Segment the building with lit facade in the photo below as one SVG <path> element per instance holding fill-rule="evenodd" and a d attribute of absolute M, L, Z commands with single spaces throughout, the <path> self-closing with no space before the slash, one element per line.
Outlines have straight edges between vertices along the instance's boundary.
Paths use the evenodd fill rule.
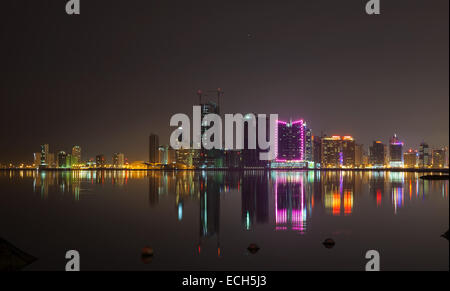
<path fill-rule="evenodd" d="M 390 167 L 395 168 L 402 168 L 403 166 L 403 142 L 401 142 L 396 134 L 391 138 L 389 148 L 389 163 Z"/>
<path fill-rule="evenodd" d="M 432 151 L 432 167 L 435 168 L 441 168 L 445 167 L 445 149 L 435 149 L 433 150 Z"/>
<path fill-rule="evenodd" d="M 81 152 L 81 147 L 79 146 L 74 146 L 72 149 L 72 164 L 76 164 L 74 165 L 80 164 L 82 163 Z"/>
<path fill-rule="evenodd" d="M 316 168 L 320 168 L 322 160 L 322 138 L 319 136 L 314 136 L 312 137 L 313 149 L 313 161 Z"/>
<path fill-rule="evenodd" d="M 380 141 L 374 141 L 369 151 L 369 162 L 372 167 L 380 168 L 385 166 L 385 145 Z"/>
<path fill-rule="evenodd" d="M 101 155 L 97 155 L 96 158 L 96 167 L 98 168 L 102 168 L 106 166 L 106 159 L 104 155 L 102 153 Z"/>
<path fill-rule="evenodd" d="M 418 152 L 412 149 L 410 149 L 403 154 L 404 166 L 406 168 L 414 168 L 417 166 L 418 158 Z"/>
<path fill-rule="evenodd" d="M 125 163 L 125 158 L 123 153 L 114 153 L 112 159 L 112 164 L 114 168 L 119 168 L 119 169 L 124 167 Z"/>
<path fill-rule="evenodd" d="M 58 168 L 66 168 L 66 160 L 67 156 L 66 152 L 62 151 L 60 151 L 57 156 L 57 164 Z"/>
<path fill-rule="evenodd" d="M 41 154 L 40 152 L 38 153 L 34 153 L 33 156 L 33 163 L 35 167 L 38 167 L 41 163 Z"/>
<path fill-rule="evenodd" d="M 431 166 L 432 162 L 432 157 L 428 143 L 422 142 L 419 147 L 419 167 L 422 168 L 426 168 Z"/>
<path fill-rule="evenodd" d="M 276 144 L 276 158 L 271 165 L 272 168 L 305 168 L 309 167 L 313 164 L 312 160 L 308 163 L 306 159 L 306 125 L 303 120 L 286 122 L 278 120 L 275 134 L 277 143 Z"/>
<path fill-rule="evenodd" d="M 355 167 L 360 168 L 366 166 L 364 159 L 365 152 L 364 151 L 364 146 L 361 144 L 355 144 Z"/>
<path fill-rule="evenodd" d="M 349 136 L 334 136 L 330 137 L 322 137 L 322 167 L 331 168 L 351 168 L 355 166 L 355 141 L 353 137 Z"/>
<path fill-rule="evenodd" d="M 311 162 L 315 161 L 314 160 L 313 155 L 313 138 L 312 131 L 311 129 L 307 127 L 306 123 L 304 123 L 305 131 L 305 160 Z"/>
<path fill-rule="evenodd" d="M 45 145 L 41 145 L 41 160 L 40 164 L 42 167 L 46 167 L 48 164 L 49 146 L 48 144 L 43 144 Z"/>

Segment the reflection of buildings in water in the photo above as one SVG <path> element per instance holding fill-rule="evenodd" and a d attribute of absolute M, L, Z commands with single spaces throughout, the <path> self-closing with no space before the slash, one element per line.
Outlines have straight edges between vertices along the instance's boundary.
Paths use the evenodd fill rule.
<path fill-rule="evenodd" d="M 388 178 L 390 182 L 391 190 L 391 200 L 394 207 L 394 211 L 396 215 L 397 213 L 398 208 L 399 208 L 403 207 L 405 202 L 404 199 L 404 186 L 405 174 L 402 172 L 388 172 Z"/>
<path fill-rule="evenodd" d="M 214 235 L 219 233 L 220 217 L 220 199 L 219 184 L 215 180 L 216 176 L 202 173 L 199 177 L 200 189 L 200 233 L 201 237 L 210 237 Z"/>
<path fill-rule="evenodd" d="M 248 230 L 252 229 L 255 223 L 261 224 L 268 223 L 269 219 L 269 193 L 268 174 L 267 172 L 261 173 L 249 173 L 245 172 L 243 176 L 241 200 L 241 217 L 243 225 L 247 231 Z"/>
<path fill-rule="evenodd" d="M 42 199 L 47 199 L 50 193 L 55 192 L 53 193 L 71 194 L 73 198 L 77 201 L 80 199 L 81 175 L 79 171 L 65 171 L 61 172 L 49 171 L 37 171 L 33 173 L 33 191 L 40 194 Z"/>
<path fill-rule="evenodd" d="M 306 230 L 307 216 L 311 214 L 313 202 L 312 188 L 311 187 L 307 193 L 306 183 L 307 173 L 303 172 L 292 173 L 284 172 L 274 172 L 275 186 L 275 214 L 276 230 L 286 230 L 291 229 L 302 233 Z"/>
<path fill-rule="evenodd" d="M 149 205 L 151 206 L 155 206 L 158 204 L 159 200 L 159 195 L 160 179 L 159 172 L 150 172 L 148 176 L 149 190 Z"/>
<path fill-rule="evenodd" d="M 355 185 L 354 172 L 349 172 L 344 171 L 340 172 L 328 172 L 322 175 L 322 185 L 324 185 L 324 204 L 326 211 L 330 213 L 335 216 L 338 216 L 342 214 L 342 210 L 344 215 L 351 215 L 353 211 L 354 201 L 354 192 Z"/>
<path fill-rule="evenodd" d="M 216 236 L 217 242 L 217 253 L 220 257 L 220 187 L 223 183 L 223 175 L 217 175 L 216 173 L 206 172 L 202 172 L 198 177 L 200 188 L 200 227 L 198 251 L 200 254 L 202 250 L 202 246 L 206 240 Z"/>
<path fill-rule="evenodd" d="M 380 207 L 382 203 L 385 193 L 385 173 L 383 172 L 377 172 L 373 171 L 375 172 L 368 172 L 369 180 L 369 192 L 376 200 L 377 207 Z"/>

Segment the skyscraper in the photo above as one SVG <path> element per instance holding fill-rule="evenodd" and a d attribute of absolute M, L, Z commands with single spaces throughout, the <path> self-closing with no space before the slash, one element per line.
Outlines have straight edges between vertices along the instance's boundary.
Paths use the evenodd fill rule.
<path fill-rule="evenodd" d="M 66 158 L 67 156 L 65 152 L 64 151 L 60 151 L 57 156 L 57 157 L 58 168 L 66 168 Z"/>
<path fill-rule="evenodd" d="M 112 159 L 113 167 L 115 168 L 119 168 L 119 169 L 124 167 L 125 162 L 125 158 L 123 153 L 114 153 Z"/>
<path fill-rule="evenodd" d="M 35 167 L 38 167 L 41 163 L 41 154 L 40 152 L 38 153 L 34 153 L 33 155 L 34 161 L 33 163 Z"/>
<path fill-rule="evenodd" d="M 97 168 L 101 168 L 105 167 L 106 163 L 106 160 L 104 155 L 102 154 L 96 156 L 96 166 Z"/>
<path fill-rule="evenodd" d="M 81 155 L 81 147 L 75 145 L 72 149 L 72 163 L 75 164 L 80 164 L 82 162 Z"/>
<path fill-rule="evenodd" d="M 355 141 L 353 137 L 349 136 L 334 136 L 330 137 L 326 137 L 322 138 L 322 166 L 330 168 L 349 167 L 349 168 L 354 167 L 355 163 Z"/>
<path fill-rule="evenodd" d="M 44 167 L 46 167 L 47 166 L 49 150 L 49 145 L 47 144 L 43 144 L 45 145 L 41 145 L 41 160 L 40 165 Z"/>
<path fill-rule="evenodd" d="M 401 142 L 396 134 L 391 138 L 390 142 L 389 151 L 389 161 L 390 167 L 396 168 L 400 168 L 403 167 L 403 142 Z"/>
<path fill-rule="evenodd" d="M 306 126 L 306 123 L 304 123 L 305 131 L 305 160 L 311 162 L 314 160 L 313 157 L 313 143 L 312 130 Z"/>
<path fill-rule="evenodd" d="M 412 149 L 409 149 L 409 150 L 405 152 L 403 156 L 404 162 L 404 167 L 407 168 L 415 168 L 417 165 L 417 161 L 418 153 Z"/>
<path fill-rule="evenodd" d="M 364 159 L 364 146 L 361 144 L 355 144 L 355 166 L 357 167 L 361 167 L 365 166 Z"/>
<path fill-rule="evenodd" d="M 151 134 L 149 138 L 149 163 L 158 163 L 160 162 L 159 157 L 159 139 L 158 135 L 154 134 Z"/>
<path fill-rule="evenodd" d="M 433 150 L 432 151 L 432 164 L 433 168 L 443 168 L 445 165 L 445 149 L 435 149 Z"/>
<path fill-rule="evenodd" d="M 385 163 L 385 145 L 380 141 L 374 141 L 372 146 L 370 147 L 369 158 L 369 163 L 374 167 L 384 167 Z"/>
<path fill-rule="evenodd" d="M 201 139 L 202 141 L 201 148 L 199 155 L 199 161 L 200 167 L 218 167 L 218 161 L 221 165 L 222 161 L 219 160 L 222 158 L 222 151 L 215 149 L 207 150 L 202 147 L 209 142 L 205 137 L 206 137 L 205 133 L 211 126 L 204 122 L 203 123 L 203 119 L 206 115 L 211 114 L 220 114 L 219 108 L 218 104 L 212 101 L 208 101 L 200 104 L 201 110 Z"/>
<path fill-rule="evenodd" d="M 47 162 L 46 160 L 47 166 L 47 167 L 51 168 L 55 168 L 56 167 L 55 154 L 53 153 L 48 153 L 47 158 Z"/>
<path fill-rule="evenodd" d="M 430 149 L 428 144 L 424 142 L 423 141 L 420 145 L 419 150 L 419 167 L 421 168 L 425 168 L 431 166 L 431 162 L 432 162 L 431 158 Z"/>
<path fill-rule="evenodd" d="M 305 135 L 303 123 L 303 120 L 297 120 L 299 121 L 290 122 L 278 121 L 276 136 L 277 136 L 277 161 L 305 161 Z"/>
<path fill-rule="evenodd" d="M 322 138 L 319 136 L 313 136 L 313 159 L 315 166 L 316 167 L 320 167 L 322 160 Z"/>

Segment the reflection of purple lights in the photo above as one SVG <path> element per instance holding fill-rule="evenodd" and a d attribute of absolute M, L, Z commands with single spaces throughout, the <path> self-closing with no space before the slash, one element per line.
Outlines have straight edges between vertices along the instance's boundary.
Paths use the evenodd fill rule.
<path fill-rule="evenodd" d="M 276 230 L 285 230 L 290 229 L 304 233 L 307 216 L 307 212 L 305 200 L 305 195 L 303 187 L 303 177 L 299 175 L 290 175 L 282 174 L 276 177 L 275 184 L 275 210 Z M 284 190 L 280 198 L 283 205 L 279 205 L 279 188 Z"/>

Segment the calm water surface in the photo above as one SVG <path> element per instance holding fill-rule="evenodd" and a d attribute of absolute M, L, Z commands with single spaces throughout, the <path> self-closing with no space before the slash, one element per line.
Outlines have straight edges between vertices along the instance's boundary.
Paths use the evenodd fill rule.
<path fill-rule="evenodd" d="M 72 249 L 80 251 L 82 270 L 363 270 L 366 262 L 365 252 L 372 249 L 380 251 L 382 270 L 449 270 L 449 243 L 440 235 L 448 230 L 449 218 L 448 181 L 422 181 L 417 173 L 370 172 L 171 172 L 84 171 L 74 172 L 0 171 L 0 236 L 39 259 L 25 270 L 64 270 L 66 251 Z M 156 252 L 151 262 L 142 262 L 140 249 L 150 245 Z M 337 242 L 334 248 L 328 249 L 321 244 L 329 236 Z M 255 243 L 261 248 L 255 255 L 246 251 L 250 243 Z"/>

